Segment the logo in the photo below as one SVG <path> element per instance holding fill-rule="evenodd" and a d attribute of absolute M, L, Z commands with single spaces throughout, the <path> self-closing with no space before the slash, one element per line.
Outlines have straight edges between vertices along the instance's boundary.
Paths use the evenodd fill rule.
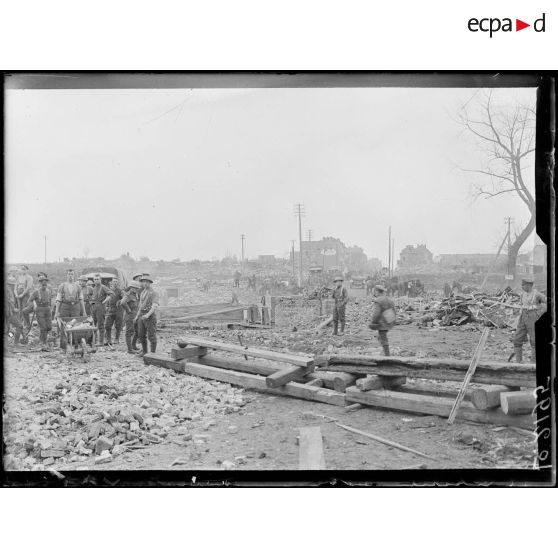
<path fill-rule="evenodd" d="M 538 33 L 545 32 L 545 13 L 543 13 L 541 17 L 537 19 L 531 24 L 519 19 L 515 18 L 515 28 L 513 22 L 513 18 L 480 18 L 482 19 L 472 18 L 468 20 L 468 30 L 472 32 L 488 32 L 490 39 L 496 32 L 518 32 L 527 28 L 532 28 L 532 30 Z"/>

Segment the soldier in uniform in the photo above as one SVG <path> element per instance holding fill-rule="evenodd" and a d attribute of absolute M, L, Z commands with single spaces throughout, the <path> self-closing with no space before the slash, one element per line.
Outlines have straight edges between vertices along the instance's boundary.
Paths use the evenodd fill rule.
<path fill-rule="evenodd" d="M 389 343 L 387 333 L 394 325 L 396 316 L 394 302 L 386 295 L 386 288 L 379 284 L 374 287 L 374 294 L 375 298 L 373 311 L 371 321 L 369 328 L 378 331 L 378 339 L 384 351 L 385 356 L 390 356 Z"/>
<path fill-rule="evenodd" d="M 343 334 L 344 332 L 346 318 L 345 313 L 346 305 L 349 298 L 347 289 L 343 285 L 343 279 L 341 276 L 337 276 L 334 280 L 335 289 L 334 290 L 332 296 L 335 302 L 333 313 L 333 335 Z"/>
<path fill-rule="evenodd" d="M 40 332 L 39 338 L 42 350 L 48 350 L 47 339 L 48 341 L 48 334 L 52 329 L 52 300 L 54 296 L 54 292 L 48 285 L 49 280 L 45 273 L 39 280 L 41 286 L 33 292 L 29 299 L 28 305 L 23 312 L 28 312 L 32 311 L 34 304 L 38 324 Z"/>
<path fill-rule="evenodd" d="M 99 333 L 99 343 L 101 346 L 105 345 L 104 341 L 105 327 L 105 306 L 104 304 L 111 292 L 109 288 L 102 284 L 101 276 L 98 272 L 94 277 L 94 283 L 91 301 L 94 324 L 98 329 Z"/>
<path fill-rule="evenodd" d="M 33 277 L 29 274 L 27 265 L 23 265 L 19 268 L 14 289 L 16 298 L 16 306 L 23 318 L 26 329 L 30 329 L 30 320 L 29 313 L 24 312 L 23 310 L 28 304 L 29 298 L 33 290 Z"/>
<path fill-rule="evenodd" d="M 137 329 L 135 321 L 139 305 L 139 293 L 142 285 L 136 280 L 132 280 L 125 290 L 123 297 L 121 301 L 121 306 L 125 312 L 125 337 L 128 353 L 133 354 L 137 353 Z"/>
<path fill-rule="evenodd" d="M 138 311 L 135 320 L 138 325 L 138 334 L 142 347 L 142 351 L 139 356 L 144 356 L 148 351 L 147 340 L 149 339 L 152 353 L 156 352 L 157 343 L 156 330 L 156 325 L 157 321 L 155 312 L 159 305 L 159 296 L 152 286 L 153 282 L 149 274 L 144 274 L 141 279 L 141 283 L 143 287 L 140 297 Z"/>
<path fill-rule="evenodd" d="M 520 299 L 520 313 L 513 341 L 515 357 L 518 363 L 523 362 L 523 345 L 528 337 L 531 348 L 531 361 L 536 362 L 535 341 L 535 323 L 546 310 L 546 299 L 544 295 L 537 291 L 534 287 L 534 277 L 525 277 L 522 281 L 522 291 Z"/>
<path fill-rule="evenodd" d="M 85 315 L 85 310 L 83 292 L 79 284 L 75 282 L 75 272 L 72 268 L 67 271 L 67 281 L 59 285 L 57 293 L 54 319 L 61 318 L 75 318 Z M 60 347 L 65 353 L 67 345 L 67 340 L 65 335 L 61 334 L 60 339 Z"/>
<path fill-rule="evenodd" d="M 16 298 L 14 290 L 16 283 L 15 277 L 8 277 L 5 287 L 5 303 L 4 307 L 5 311 L 5 332 L 8 332 L 10 325 L 15 328 L 14 341 L 15 346 L 18 346 L 23 335 L 23 328 L 16 305 Z"/>
<path fill-rule="evenodd" d="M 84 299 L 86 314 L 87 316 L 92 317 L 93 313 L 93 309 L 92 302 L 94 282 L 90 277 L 86 282 L 86 285 L 84 291 Z"/>
<path fill-rule="evenodd" d="M 110 289 L 111 292 L 105 301 L 106 306 L 105 321 L 105 328 L 106 342 L 111 348 L 112 344 L 111 338 L 112 336 L 112 327 L 115 326 L 115 344 L 118 344 L 121 332 L 123 321 L 123 310 L 121 307 L 121 301 L 123 294 L 119 286 L 118 279 L 114 277 L 111 282 Z"/>

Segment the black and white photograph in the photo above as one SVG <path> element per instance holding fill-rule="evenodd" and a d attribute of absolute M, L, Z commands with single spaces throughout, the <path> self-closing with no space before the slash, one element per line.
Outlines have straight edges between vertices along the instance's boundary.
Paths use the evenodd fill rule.
<path fill-rule="evenodd" d="M 542 472 L 552 461 L 551 390 L 551 267 L 548 228 L 553 161 L 554 149 L 543 151 L 554 87 L 527 73 L 501 82 L 487 75 L 383 74 L 227 74 L 55 73 L 4 75 L 4 350 L 3 467 L 5 472 L 48 472 L 59 479 L 74 473 L 135 472 L 214 472 L 218 477 L 285 472 L 345 475 L 358 471 L 362 479 L 377 474 L 464 471 Z"/>

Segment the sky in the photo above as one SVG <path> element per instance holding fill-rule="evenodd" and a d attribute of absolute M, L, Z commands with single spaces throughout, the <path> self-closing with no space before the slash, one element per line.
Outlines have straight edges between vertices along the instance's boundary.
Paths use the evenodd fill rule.
<path fill-rule="evenodd" d="M 405 245 L 423 243 L 434 253 L 495 253 L 506 232 L 505 217 L 513 216 L 517 228 L 528 221 L 528 211 L 514 193 L 490 199 L 473 199 L 471 187 L 485 179 L 460 169 L 482 167 L 486 155 L 455 120 L 461 106 L 475 110 L 483 91 L 467 89 L 355 88 L 288 88 L 277 89 L 67 90 L 5 90 L 5 237 L 7 262 L 43 262 L 46 235 L 48 261 L 85 256 L 111 259 L 128 252 L 134 258 L 167 259 L 212 259 L 241 253 L 241 233 L 245 235 L 245 257 L 252 258 L 264 253 L 284 257 L 299 233 L 293 205 L 304 204 L 303 237 L 311 230 L 314 239 L 333 235 L 347 244 L 361 246 L 368 256 L 388 260 L 388 228 L 391 224 L 396 256 Z M 518 101 L 535 104 L 535 89 L 495 91 L 493 102 L 505 110 Z M 532 159 L 525 178 L 534 192 L 534 167 Z"/>

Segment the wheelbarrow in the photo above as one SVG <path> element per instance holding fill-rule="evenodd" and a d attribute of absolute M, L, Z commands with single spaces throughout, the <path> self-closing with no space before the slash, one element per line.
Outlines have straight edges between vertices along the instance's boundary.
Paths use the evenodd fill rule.
<path fill-rule="evenodd" d="M 76 356 L 80 356 L 84 362 L 90 361 L 90 354 L 97 351 L 98 328 L 92 324 L 92 318 L 87 316 L 70 318 L 66 317 L 56 319 L 60 332 L 60 337 L 65 336 L 70 351 L 70 355 Z"/>

